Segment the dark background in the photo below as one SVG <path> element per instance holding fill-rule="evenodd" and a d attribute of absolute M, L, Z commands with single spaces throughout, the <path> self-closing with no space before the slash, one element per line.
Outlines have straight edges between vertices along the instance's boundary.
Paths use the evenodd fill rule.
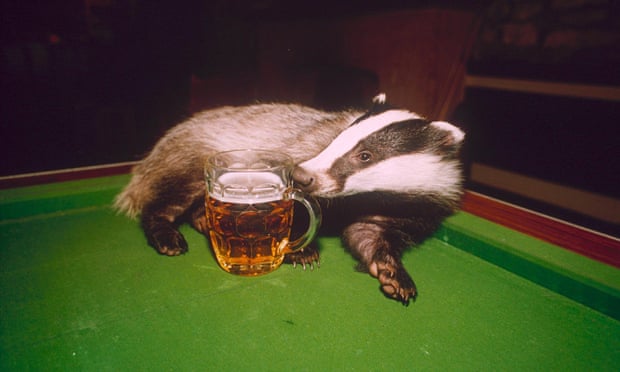
<path fill-rule="evenodd" d="M 257 28 L 260 23 L 346 16 L 401 9 L 424 8 L 433 3 L 449 7 L 459 6 L 458 2 L 363 1 L 339 2 L 321 0 L 292 2 L 277 0 L 256 1 L 140 0 L 133 1 L 97 0 L 48 0 L 42 1 L 3 0 L 0 18 L 2 50 L 2 89 L 5 98 L 0 111 L 0 136 L 3 142 L 0 175 L 11 174 L 139 159 L 165 130 L 191 113 L 189 106 L 192 77 L 209 78 L 216 76 L 231 80 L 229 89 L 234 90 L 243 76 L 249 79 L 258 73 L 258 43 Z M 207 102 L 205 106 L 245 103 L 243 99 L 221 99 L 221 102 Z M 345 94 L 337 95 L 343 101 L 332 103 L 330 108 L 350 105 L 352 100 Z M 234 95 L 223 91 L 222 97 Z"/>

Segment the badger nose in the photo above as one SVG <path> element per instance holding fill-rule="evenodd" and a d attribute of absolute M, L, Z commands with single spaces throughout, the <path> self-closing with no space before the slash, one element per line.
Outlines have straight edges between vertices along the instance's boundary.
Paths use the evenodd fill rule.
<path fill-rule="evenodd" d="M 312 174 L 301 167 L 296 167 L 293 171 L 293 179 L 296 184 L 305 191 L 308 192 L 312 191 L 315 187 L 315 178 Z"/>

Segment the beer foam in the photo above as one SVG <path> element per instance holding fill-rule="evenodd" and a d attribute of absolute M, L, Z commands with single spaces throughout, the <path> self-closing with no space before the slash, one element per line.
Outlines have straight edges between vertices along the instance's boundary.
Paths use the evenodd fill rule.
<path fill-rule="evenodd" d="M 213 190 L 208 194 L 212 197 L 224 202 L 246 204 L 263 203 L 281 199 L 286 188 L 286 185 L 279 176 L 270 172 L 257 172 L 249 171 L 247 172 L 234 172 L 226 173 L 217 178 L 213 185 Z"/>

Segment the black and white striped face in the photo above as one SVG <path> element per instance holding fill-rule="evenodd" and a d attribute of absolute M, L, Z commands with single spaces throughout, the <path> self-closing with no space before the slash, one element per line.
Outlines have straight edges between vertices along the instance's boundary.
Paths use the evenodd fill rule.
<path fill-rule="evenodd" d="M 456 155 L 465 134 L 457 127 L 445 122 L 430 122 L 414 113 L 403 110 L 388 110 L 371 115 L 366 114 L 339 135 L 331 144 L 315 157 L 299 165 L 294 174 L 295 181 L 306 191 L 320 197 L 334 197 L 367 192 L 380 191 L 412 193 L 432 192 L 445 195 L 460 192 L 461 172 Z"/>

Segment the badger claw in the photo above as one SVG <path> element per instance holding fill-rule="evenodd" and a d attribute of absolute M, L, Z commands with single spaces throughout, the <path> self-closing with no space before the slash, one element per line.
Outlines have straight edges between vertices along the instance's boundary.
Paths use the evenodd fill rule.
<path fill-rule="evenodd" d="M 378 279 L 380 283 L 380 288 L 385 296 L 400 302 L 405 306 L 409 305 L 410 300 L 415 300 L 417 293 L 416 287 L 412 279 L 404 268 L 398 261 L 391 257 L 384 257 L 383 259 L 373 261 L 368 267 L 370 274 Z"/>
<path fill-rule="evenodd" d="M 305 272 L 309 268 L 312 272 L 316 266 L 318 269 L 320 266 L 319 253 L 317 249 L 313 246 L 309 246 L 301 250 L 286 254 L 285 257 L 285 262 L 293 264 L 293 268 L 296 268 L 299 263 Z"/>
<path fill-rule="evenodd" d="M 403 270 L 402 270 L 397 273 L 393 273 L 388 271 L 382 271 L 379 275 L 379 280 L 381 284 L 381 290 L 387 298 L 391 298 L 402 303 L 403 305 L 408 306 L 411 299 L 415 301 L 417 293 L 415 285 L 409 275 Z"/>

